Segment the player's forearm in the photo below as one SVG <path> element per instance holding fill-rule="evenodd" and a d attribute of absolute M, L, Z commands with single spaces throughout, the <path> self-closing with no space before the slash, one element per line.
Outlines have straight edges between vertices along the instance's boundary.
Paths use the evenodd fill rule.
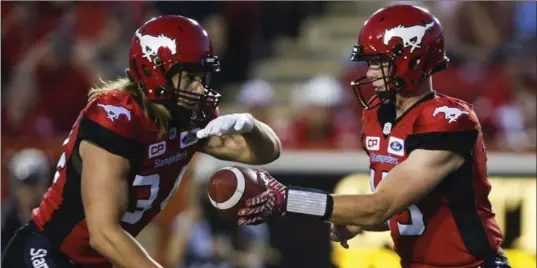
<path fill-rule="evenodd" d="M 361 230 L 365 231 L 374 232 L 378 232 L 389 231 L 389 225 L 386 223 L 382 223 L 382 224 L 367 226 L 363 226 L 362 225 Z"/>
<path fill-rule="evenodd" d="M 368 195 L 333 195 L 333 204 L 332 213 L 329 221 L 335 224 L 360 225 L 363 226 L 373 226 L 382 224 L 387 220 L 384 206 L 382 202 L 376 198 L 374 194 L 370 194 Z"/>
<path fill-rule="evenodd" d="M 137 242 L 132 236 L 120 228 L 112 228 L 108 230 L 102 230 L 97 233 L 91 235 L 90 240 L 91 246 L 105 257 L 116 266 L 128 268 L 163 268 L 157 262 L 153 260 L 141 246 Z"/>
<path fill-rule="evenodd" d="M 275 160 L 279 157 L 281 150 L 281 144 L 279 139 L 273 130 L 267 125 L 255 119 L 254 127 L 252 131 L 243 134 L 247 148 L 250 152 L 252 159 L 250 159 L 251 164 L 258 164 L 260 165 L 269 163 Z"/>
<path fill-rule="evenodd" d="M 286 191 L 285 206 L 286 213 L 291 215 L 294 214 L 315 216 L 322 220 L 327 220 L 337 225 L 347 225 L 372 226 L 384 223 L 391 215 L 389 215 L 389 205 L 390 199 L 376 193 L 365 195 L 333 195 L 321 190 L 316 189 L 292 186 L 288 186 Z"/>
<path fill-rule="evenodd" d="M 389 223 L 382 223 L 382 224 L 366 226 L 350 225 L 346 225 L 345 227 L 348 232 L 354 235 L 356 235 L 364 231 L 371 232 L 381 232 L 390 230 L 388 224 Z M 342 225 L 338 225 L 336 226 L 340 226 Z"/>

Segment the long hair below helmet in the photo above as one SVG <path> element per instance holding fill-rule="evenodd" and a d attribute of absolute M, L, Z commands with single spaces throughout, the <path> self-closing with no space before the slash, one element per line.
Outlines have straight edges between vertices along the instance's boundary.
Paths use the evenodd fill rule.
<path fill-rule="evenodd" d="M 170 110 L 174 120 L 189 121 L 195 125 L 207 120 L 212 114 L 218 103 L 220 94 L 211 89 L 212 76 L 221 69 L 218 57 L 214 56 L 212 46 L 207 33 L 196 21 L 182 16 L 161 16 L 150 20 L 137 29 L 132 39 L 129 55 L 129 67 L 126 74 L 140 89 L 150 101 L 160 103 Z M 179 75 L 180 82 L 183 71 L 193 74 L 200 74 L 202 78 L 203 93 L 182 90 L 181 85 L 175 88 L 172 79 L 174 75 Z M 178 104 L 185 102 L 197 104 L 190 110 L 180 108 Z"/>

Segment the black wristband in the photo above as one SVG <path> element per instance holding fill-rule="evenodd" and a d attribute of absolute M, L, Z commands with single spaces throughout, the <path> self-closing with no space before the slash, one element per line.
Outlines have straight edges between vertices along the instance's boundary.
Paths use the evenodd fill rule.
<path fill-rule="evenodd" d="M 327 192 L 320 190 L 309 188 L 289 186 L 286 192 L 286 199 L 287 201 L 285 209 L 287 214 L 292 215 L 297 215 L 312 216 L 321 220 L 328 220 L 331 216 L 333 209 L 333 197 Z"/>
<path fill-rule="evenodd" d="M 333 209 L 333 196 L 330 194 L 328 194 L 327 197 L 327 202 L 325 214 L 322 218 L 321 216 L 321 220 L 326 221 L 327 221 L 332 217 Z"/>

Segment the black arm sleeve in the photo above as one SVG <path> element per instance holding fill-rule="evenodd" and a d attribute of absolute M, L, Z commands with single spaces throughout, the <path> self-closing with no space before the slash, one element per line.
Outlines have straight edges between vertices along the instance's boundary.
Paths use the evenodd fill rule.
<path fill-rule="evenodd" d="M 102 126 L 90 119 L 83 117 L 81 120 L 78 136 L 80 140 L 86 140 L 99 146 L 100 147 L 113 154 L 121 156 L 135 163 L 139 163 L 142 159 L 144 150 L 143 144 L 125 137 Z"/>
<path fill-rule="evenodd" d="M 455 132 L 432 132 L 409 135 L 405 141 L 405 149 L 408 155 L 415 149 L 434 150 L 442 150 L 454 152 L 464 157 L 472 155 L 479 132 L 476 128 L 476 130 L 461 131 Z"/>

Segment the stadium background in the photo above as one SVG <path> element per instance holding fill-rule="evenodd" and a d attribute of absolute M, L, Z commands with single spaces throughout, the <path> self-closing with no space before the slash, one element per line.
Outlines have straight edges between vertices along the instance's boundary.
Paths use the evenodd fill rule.
<path fill-rule="evenodd" d="M 214 87 L 225 96 L 221 107 L 223 113 L 247 111 L 271 125 L 281 137 L 285 150 L 281 159 L 266 168 L 284 182 L 348 193 L 369 191 L 367 161 L 359 146 L 360 108 L 347 84 L 364 72 L 364 66 L 351 63 L 348 59 L 358 31 L 368 15 L 389 2 L 69 2 L 3 2 L 1 6 L 2 18 L 2 159 L 2 248 L 17 222 L 25 221 L 45 188 L 39 186 L 50 183 L 63 141 L 85 103 L 87 89 L 99 79 L 110 80 L 122 74 L 126 64 L 130 39 L 135 29 L 148 18 L 160 14 L 180 14 L 196 19 L 205 26 L 222 61 L 222 70 Z M 505 247 L 514 267 L 535 267 L 536 241 L 536 180 L 535 176 L 536 140 L 536 2 L 462 2 L 456 1 L 422 2 L 412 2 L 427 8 L 440 19 L 445 29 L 451 68 L 433 76 L 433 86 L 438 92 L 462 98 L 473 104 L 481 121 L 489 154 L 489 171 L 493 185 L 491 198 L 505 237 Z M 259 267 L 260 262 L 270 267 L 398 267 L 397 257 L 391 252 L 389 234 L 368 232 L 351 241 L 351 251 L 328 242 L 327 224 L 295 218 L 281 219 L 251 230 L 240 230 L 217 218 L 203 199 L 203 183 L 215 169 L 228 164 L 201 155 L 193 163 L 178 192 L 165 210 L 138 238 L 160 262 L 170 267 L 189 267 L 183 263 L 206 258 L 237 267 Z M 17 180 L 15 174 L 24 174 L 24 165 L 13 159 L 27 148 L 36 148 L 44 154 L 46 162 L 38 162 L 39 154 L 23 154 L 46 172 L 39 181 Z M 198 241 L 207 241 L 208 245 L 200 246 Z"/>

